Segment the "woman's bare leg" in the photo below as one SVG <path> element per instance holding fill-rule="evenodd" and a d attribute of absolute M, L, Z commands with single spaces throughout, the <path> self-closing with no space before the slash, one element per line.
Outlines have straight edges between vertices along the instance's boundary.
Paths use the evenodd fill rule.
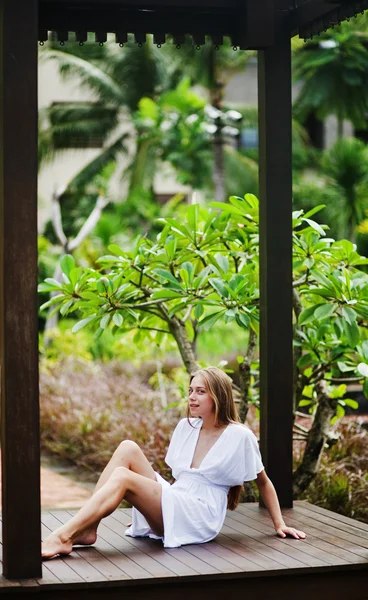
<path fill-rule="evenodd" d="M 97 483 L 93 493 L 95 494 L 107 481 L 116 468 L 123 466 L 139 474 L 155 481 L 156 481 L 155 472 L 142 451 L 134 441 L 126 440 L 119 444 L 109 462 L 102 473 Z"/>
<path fill-rule="evenodd" d="M 163 535 L 163 524 L 161 504 L 161 484 L 144 476 L 136 473 L 125 467 L 117 467 L 106 482 L 100 487 L 73 518 L 50 535 L 42 546 L 42 558 L 50 558 L 58 554 L 70 554 L 73 546 L 82 535 L 92 529 L 96 530 L 96 525 L 105 517 L 112 513 L 118 506 L 125 496 L 144 515 L 152 530 L 158 535 Z"/>
<path fill-rule="evenodd" d="M 116 449 L 112 457 L 102 473 L 97 483 L 93 493 L 93 497 L 98 491 L 109 479 L 114 472 L 116 468 L 124 467 L 151 480 L 156 481 L 155 473 L 153 469 L 142 451 L 136 443 L 127 439 L 121 443 Z M 85 545 L 89 545 L 94 544 L 97 538 L 97 529 L 101 518 L 94 523 L 79 534 L 73 541 L 74 544 Z"/>

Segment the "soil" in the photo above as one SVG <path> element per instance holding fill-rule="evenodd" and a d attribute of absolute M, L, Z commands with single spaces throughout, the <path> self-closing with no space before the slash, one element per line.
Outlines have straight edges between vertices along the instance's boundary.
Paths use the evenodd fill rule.
<path fill-rule="evenodd" d="M 44 510 L 55 508 L 72 509 L 81 507 L 91 495 L 95 484 L 81 481 L 82 476 L 75 467 L 72 467 L 61 459 L 56 459 L 49 455 L 43 454 L 41 458 L 41 508 Z M 1 471 L 0 473 L 0 494 L 1 492 Z"/>

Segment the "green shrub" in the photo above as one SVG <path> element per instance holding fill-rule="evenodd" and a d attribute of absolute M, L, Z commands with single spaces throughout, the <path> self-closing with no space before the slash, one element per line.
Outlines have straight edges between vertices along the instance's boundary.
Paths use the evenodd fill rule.
<path fill-rule="evenodd" d="M 359 422 L 343 419 L 336 430 L 340 434 L 336 443 L 322 457 L 319 472 L 306 491 L 302 494 L 300 498 L 340 514 L 368 523 L 368 431 Z"/>

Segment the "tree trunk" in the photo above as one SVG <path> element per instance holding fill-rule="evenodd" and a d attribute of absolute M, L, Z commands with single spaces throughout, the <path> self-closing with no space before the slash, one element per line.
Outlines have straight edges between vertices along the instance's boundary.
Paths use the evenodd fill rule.
<path fill-rule="evenodd" d="M 295 414 L 298 409 L 300 401 L 305 384 L 305 377 L 300 371 L 297 365 L 298 361 L 302 355 L 302 346 L 295 346 L 293 352 L 293 377 L 294 381 L 293 402 L 293 409 L 294 421 L 295 419 Z M 299 316 L 302 311 L 302 306 L 298 292 L 294 287 L 293 292 L 293 309 L 295 317 L 297 323 Z"/>
<path fill-rule="evenodd" d="M 188 337 L 187 332 L 185 326 L 177 317 L 173 317 L 168 323 L 171 332 L 176 342 L 185 367 L 189 375 L 190 375 L 200 369 L 200 367 L 196 360 L 192 345 Z"/>
<path fill-rule="evenodd" d="M 239 367 L 239 375 L 241 395 L 239 410 L 239 416 L 242 423 L 244 423 L 249 409 L 248 401 L 251 373 L 251 364 L 253 360 L 257 342 L 257 334 L 250 328 L 247 353 Z"/>
<path fill-rule="evenodd" d="M 215 190 L 215 200 L 218 202 L 225 202 L 225 178 L 224 155 L 224 151 L 222 133 L 222 124 L 221 117 L 216 119 L 216 126 L 217 128 L 214 134 L 213 144 L 214 162 L 214 171 L 213 175 Z"/>
<path fill-rule="evenodd" d="M 326 383 L 322 381 L 316 384 L 316 388 L 318 397 L 318 405 L 313 424 L 309 432 L 306 446 L 302 462 L 294 474 L 293 481 L 293 495 L 296 498 L 306 489 L 318 472 L 320 461 L 324 447 L 329 435 L 330 420 L 335 415 L 338 400 L 334 398 L 330 398 L 327 389 Z"/>
<path fill-rule="evenodd" d="M 223 128 L 222 115 L 215 119 L 216 130 L 214 134 L 212 145 L 213 146 L 214 168 L 213 178 L 215 191 L 215 200 L 218 202 L 225 202 L 225 179 L 224 156 L 224 152 L 223 135 L 222 130 Z M 210 103 L 217 110 L 222 111 L 223 105 L 223 99 L 224 93 L 223 84 L 218 80 L 216 68 L 216 52 L 214 48 L 212 48 L 209 57 L 209 81 L 213 83 L 210 88 Z"/>

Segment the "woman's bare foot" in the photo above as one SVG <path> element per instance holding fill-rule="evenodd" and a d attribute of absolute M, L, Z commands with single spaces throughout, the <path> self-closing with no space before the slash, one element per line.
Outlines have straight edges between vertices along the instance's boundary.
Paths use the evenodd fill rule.
<path fill-rule="evenodd" d="M 73 545 L 92 545 L 96 542 L 97 536 L 96 528 L 92 527 L 84 531 L 72 541 Z"/>
<path fill-rule="evenodd" d="M 63 536 L 56 532 L 54 532 L 43 542 L 41 552 L 43 559 L 51 558 L 54 556 L 61 554 L 65 555 L 71 553 L 73 544 L 71 540 L 63 539 Z"/>
<path fill-rule="evenodd" d="M 96 528 L 92 527 L 84 531 L 74 539 L 66 539 L 57 531 L 53 532 L 45 541 L 42 545 L 42 558 L 51 558 L 56 555 L 61 554 L 71 554 L 74 545 L 91 545 L 96 542 L 97 536 Z"/>

